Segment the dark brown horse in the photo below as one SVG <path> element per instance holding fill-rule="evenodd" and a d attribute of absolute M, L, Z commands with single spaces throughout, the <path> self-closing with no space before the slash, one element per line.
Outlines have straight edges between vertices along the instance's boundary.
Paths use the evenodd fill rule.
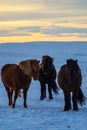
<path fill-rule="evenodd" d="M 61 68 L 58 74 L 58 82 L 61 89 L 63 90 L 65 101 L 64 111 L 69 111 L 71 108 L 71 91 L 72 93 L 72 98 L 73 106 L 73 110 L 78 110 L 78 106 L 77 102 L 79 102 L 81 105 L 84 104 L 85 98 L 81 89 L 82 80 L 82 76 L 80 68 L 78 64 L 77 65 L 77 60 L 70 59 L 66 61 L 67 63 L 61 67 Z"/>
<path fill-rule="evenodd" d="M 58 94 L 58 89 L 55 79 L 56 81 L 56 70 L 53 64 L 53 58 L 49 57 L 51 56 L 46 55 L 42 57 L 42 63 L 40 64 L 39 77 L 40 84 L 41 88 L 41 94 L 40 99 L 43 100 L 44 100 L 45 97 L 46 99 L 46 83 L 48 85 L 49 99 L 53 99 L 52 93 L 52 89 L 54 93 L 57 94 Z"/>
<path fill-rule="evenodd" d="M 24 106 L 25 108 L 27 107 L 26 100 L 27 96 L 27 92 L 29 88 L 32 78 L 32 76 L 35 81 L 38 77 L 39 63 L 39 61 L 35 59 L 31 59 L 33 60 L 28 60 L 22 61 L 18 64 L 20 65 L 12 64 L 7 64 L 2 67 L 1 71 L 1 75 L 2 81 L 4 85 L 8 95 L 9 105 L 12 105 L 13 109 L 15 106 L 16 100 L 19 94 L 20 89 L 23 89 L 24 102 Z M 12 99 L 13 91 L 15 92 L 14 97 L 14 101 L 12 104 Z"/>

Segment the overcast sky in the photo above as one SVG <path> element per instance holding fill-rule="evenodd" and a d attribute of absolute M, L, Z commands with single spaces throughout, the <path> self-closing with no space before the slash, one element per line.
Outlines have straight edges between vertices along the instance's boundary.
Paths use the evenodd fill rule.
<path fill-rule="evenodd" d="M 0 0 L 0 42 L 16 42 L 37 41 L 87 41 L 87 0 L 14 0 L 16 1 L 8 0 Z"/>

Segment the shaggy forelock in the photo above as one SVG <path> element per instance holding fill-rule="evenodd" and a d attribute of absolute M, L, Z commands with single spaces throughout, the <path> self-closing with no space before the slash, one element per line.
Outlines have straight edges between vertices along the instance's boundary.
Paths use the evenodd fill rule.
<path fill-rule="evenodd" d="M 27 60 L 25 61 L 21 61 L 19 64 L 20 69 L 24 72 L 25 75 L 30 75 L 31 73 L 31 61 Z"/>

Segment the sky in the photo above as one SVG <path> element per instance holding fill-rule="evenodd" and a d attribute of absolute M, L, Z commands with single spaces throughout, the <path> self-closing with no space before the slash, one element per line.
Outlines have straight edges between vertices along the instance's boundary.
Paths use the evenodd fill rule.
<path fill-rule="evenodd" d="M 42 0 L 14 0 L 16 1 L 8 0 L 0 0 L 0 43 L 5 42 L 22 42 L 41 41 L 87 41 L 87 0 Z"/>

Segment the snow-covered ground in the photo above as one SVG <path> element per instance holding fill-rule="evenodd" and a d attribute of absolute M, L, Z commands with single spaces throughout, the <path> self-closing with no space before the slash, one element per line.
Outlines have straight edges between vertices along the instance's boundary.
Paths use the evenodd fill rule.
<path fill-rule="evenodd" d="M 17 99 L 16 106 L 14 109 L 8 106 L 8 103 L 7 94 L 2 83 L 1 78 L 0 81 L 0 130 L 87 130 L 87 101 L 83 107 L 79 106 L 79 111 L 77 112 L 72 111 L 66 112 L 63 111 L 64 103 L 63 94 L 61 88 L 58 96 L 54 95 L 54 99 L 51 101 L 48 100 L 48 94 L 47 92 L 47 97 L 44 101 L 40 101 L 40 85 L 38 81 L 36 81 L 32 80 L 32 81 L 28 94 L 27 100 L 28 108 L 24 108 L 23 105 L 23 97 Z M 4 64 L 11 63 L 17 63 L 21 61 L 21 60 L 37 58 L 37 59 L 41 60 L 42 56 L 45 55 L 49 55 L 53 57 L 54 59 L 54 64 L 56 68 L 57 74 L 59 70 L 61 66 L 61 65 L 65 64 L 66 60 L 67 59 L 71 58 L 79 60 L 78 61 L 78 63 L 82 71 L 83 80 L 82 85 L 82 89 L 85 96 L 87 97 L 87 42 L 83 42 L 77 43 L 73 42 L 69 43 L 55 43 L 51 42 L 46 43 L 42 42 L 43 43 L 38 42 L 36 43 L 25 43 L 19 44 L 15 43 L 9 44 L 11 43 L 5 44 L 0 44 L 0 69 Z"/>

